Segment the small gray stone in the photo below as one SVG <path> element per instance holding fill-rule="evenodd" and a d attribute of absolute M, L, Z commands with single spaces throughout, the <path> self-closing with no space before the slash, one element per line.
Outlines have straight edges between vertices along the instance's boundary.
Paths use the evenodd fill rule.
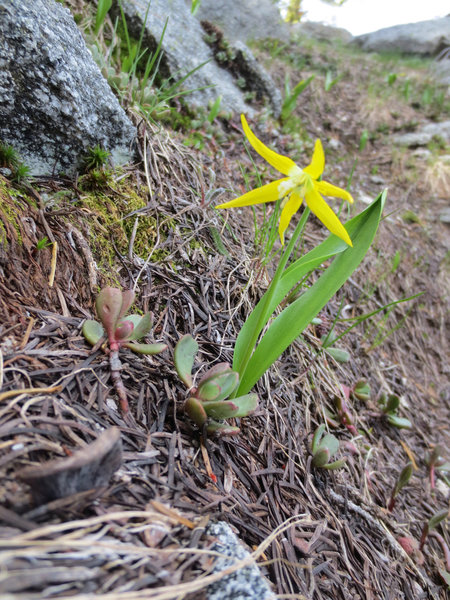
<path fill-rule="evenodd" d="M 450 120 L 437 123 L 428 123 L 419 128 L 416 132 L 394 135 L 392 138 L 393 142 L 398 145 L 410 147 L 424 146 L 431 142 L 434 137 L 440 138 L 446 144 L 450 144 Z"/>
<path fill-rule="evenodd" d="M 439 220 L 443 223 L 450 224 L 450 207 L 447 207 L 441 212 L 439 216 Z"/>
<path fill-rule="evenodd" d="M 218 581 L 210 585 L 206 590 L 207 600 L 275 600 L 275 596 L 256 564 L 252 564 L 223 577 Z M 217 541 L 212 545 L 210 549 L 226 556 L 218 558 L 213 567 L 213 574 L 222 571 L 230 567 L 238 561 L 249 557 L 249 552 L 243 546 L 228 524 L 220 522 L 210 524 L 207 528 L 206 533 L 211 536 L 217 537 Z"/>
<path fill-rule="evenodd" d="M 47 175 L 63 171 L 68 174 L 74 173 L 88 147 L 100 146 L 110 151 L 113 164 L 122 164 L 131 158 L 130 148 L 135 138 L 136 131 L 98 69 L 68 9 L 53 0 L 9 0 L 0 4 L 0 139 L 14 147 L 33 175 Z"/>
<path fill-rule="evenodd" d="M 427 56 L 432 56 L 436 55 L 450 45 L 450 15 L 445 17 L 414 23 L 398 25 L 355 37 L 352 42 L 361 47 L 364 51 L 385 52 L 390 52 L 395 51 L 400 53 Z"/>

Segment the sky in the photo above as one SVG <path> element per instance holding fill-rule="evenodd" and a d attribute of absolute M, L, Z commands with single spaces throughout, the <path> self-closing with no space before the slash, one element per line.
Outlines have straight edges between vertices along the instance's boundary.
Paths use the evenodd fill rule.
<path fill-rule="evenodd" d="M 322 22 L 326 24 L 333 25 L 346 29 L 353 35 L 358 35 L 394 25 L 417 22 L 438 17 L 443 17 L 450 13 L 450 0 L 347 0 L 342 6 L 334 7 L 320 0 L 302 0 L 302 8 L 306 13 L 304 20 Z"/>

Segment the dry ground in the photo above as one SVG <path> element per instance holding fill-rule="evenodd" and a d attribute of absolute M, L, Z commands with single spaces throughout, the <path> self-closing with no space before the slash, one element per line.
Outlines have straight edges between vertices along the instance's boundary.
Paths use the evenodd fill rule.
<path fill-rule="evenodd" d="M 417 555 L 408 556 L 397 541 L 403 535 L 419 539 L 423 522 L 448 505 L 448 487 L 441 478 L 431 491 L 425 457 L 436 444 L 448 445 L 449 386 L 448 381 L 448 226 L 437 218 L 448 203 L 448 172 L 432 177 L 433 167 L 410 151 L 398 152 L 388 140 L 393 130 L 431 116 L 421 108 L 371 103 L 364 78 L 377 64 L 361 58 L 327 94 L 323 90 L 323 71 L 304 94 L 295 115 L 303 129 L 299 137 L 269 121 L 253 125 L 265 142 L 287 152 L 301 164 L 309 157 L 314 137 L 321 137 L 327 150 L 326 179 L 345 186 L 364 127 L 375 134 L 358 157 L 351 188 L 357 212 L 384 187 L 389 187 L 385 218 L 372 248 L 360 269 L 321 314 L 325 328 L 309 327 L 256 386 L 261 401 L 256 414 L 242 420 L 240 437 L 200 441 L 199 433 L 182 413 L 185 390 L 177 379 L 172 360 L 172 349 L 182 333 L 192 333 L 200 344 L 199 369 L 232 358 L 233 342 L 247 314 L 267 286 L 269 269 L 262 268 L 253 244 L 253 216 L 249 209 L 219 215 L 212 206 L 245 188 L 238 163 L 248 172 L 254 169 L 244 149 L 237 116 L 221 125 L 222 144 L 210 139 L 200 153 L 181 145 L 182 136 L 140 123 L 140 161 L 96 186 L 89 180 L 40 179 L 18 187 L 1 178 L 0 215 L 4 233 L 0 247 L 0 359 L 1 593 L 8 598 L 202 598 L 212 560 L 206 551 L 213 541 L 203 533 L 209 519 L 231 523 L 248 546 L 255 550 L 280 526 L 286 526 L 257 557 L 275 592 L 286 597 L 317 599 L 410 599 L 447 597 L 438 571 L 444 569 L 444 552 L 434 538 L 425 545 L 423 564 Z M 106 357 L 102 349 L 92 352 L 79 332 L 84 319 L 93 317 L 96 291 L 105 283 L 137 288 L 137 309 L 155 312 L 154 340 L 166 340 L 171 349 L 151 359 L 122 351 L 123 376 L 134 420 L 125 423 L 119 412 Z M 38 481 L 48 475 L 47 460 L 71 456 L 114 426 L 120 429 L 124 461 L 112 478 L 88 492 L 80 492 L 75 481 L 69 495 L 56 500 L 41 499 L 23 479 L 23 468 L 38 466 Z M 312 434 L 343 391 L 364 377 L 372 386 L 368 402 L 351 397 L 350 406 L 359 435 L 340 425 L 334 430 L 348 463 L 336 472 L 312 470 L 309 448 Z M 344 317 L 357 316 L 422 291 L 422 297 L 380 313 L 353 330 L 338 343 L 350 353 L 350 362 L 338 363 L 320 350 L 320 338 L 344 306 Z M 381 415 L 376 402 L 382 392 L 401 396 L 400 414 L 414 422 L 411 430 L 396 430 Z M 418 466 L 391 513 L 385 507 L 400 470 L 412 457 Z M 279 82 L 296 68 L 260 52 Z M 58 245 L 54 286 L 49 285 L 53 248 L 36 250 L 36 242 L 46 236 Z M 303 77 L 331 54 L 309 47 Z M 312 219 L 305 238 L 307 247 L 326 234 Z M 105 206 L 112 202 L 122 207 L 111 223 L 105 216 Z M 130 204 L 136 194 L 143 201 L 139 210 Z M 438 530 L 448 542 L 448 533 L 442 525 Z"/>

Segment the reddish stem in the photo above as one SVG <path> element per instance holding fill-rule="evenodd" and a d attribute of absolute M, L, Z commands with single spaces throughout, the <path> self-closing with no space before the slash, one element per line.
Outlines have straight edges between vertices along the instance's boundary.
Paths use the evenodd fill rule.
<path fill-rule="evenodd" d="M 431 531 L 428 535 L 433 537 L 438 541 L 442 548 L 444 554 L 446 565 L 446 570 L 450 572 L 450 550 L 444 539 L 439 533 L 435 531 Z"/>
<path fill-rule="evenodd" d="M 122 365 L 118 355 L 118 349 L 114 348 L 113 350 L 111 347 L 110 357 L 110 361 L 111 377 L 113 381 L 115 389 L 118 395 L 120 404 L 120 409 L 123 416 L 126 416 L 129 411 L 129 406 L 126 391 L 120 373 L 122 369 Z"/>

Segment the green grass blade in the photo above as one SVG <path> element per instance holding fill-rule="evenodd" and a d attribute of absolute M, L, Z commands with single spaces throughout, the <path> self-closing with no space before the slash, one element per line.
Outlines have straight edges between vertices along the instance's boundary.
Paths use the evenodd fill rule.
<path fill-rule="evenodd" d="M 240 373 L 241 379 L 237 394 L 244 394 L 248 392 L 270 366 L 299 335 L 349 277 L 362 261 L 370 246 L 377 230 L 380 221 L 386 195 L 384 191 L 365 211 L 353 219 L 347 225 L 353 241 L 353 248 L 348 248 L 339 254 L 318 280 L 299 298 L 283 310 L 270 326 L 258 345 L 250 360 L 244 373 Z M 291 277 L 296 267 L 296 262 L 285 273 L 281 280 L 281 284 L 285 276 Z M 233 362 L 233 368 L 237 370 Z"/>

